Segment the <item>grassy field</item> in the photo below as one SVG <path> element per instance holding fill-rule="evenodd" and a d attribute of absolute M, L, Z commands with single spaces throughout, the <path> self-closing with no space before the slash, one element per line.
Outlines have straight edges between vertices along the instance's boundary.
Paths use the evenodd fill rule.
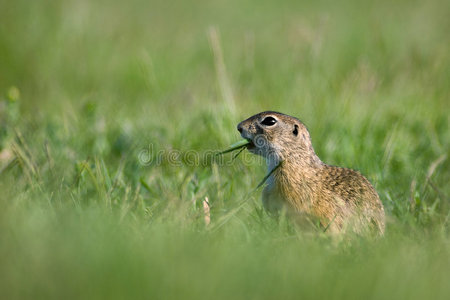
<path fill-rule="evenodd" d="M 231 299 L 450 299 L 450 34 L 450 1 L 213 1 L 45 1 L 0 1 L 0 299 L 127 299 L 136 298 Z M 337 244 L 323 233 L 305 234 L 284 220 L 277 222 L 263 212 L 259 190 L 251 192 L 265 175 L 265 163 L 245 152 L 233 162 L 229 154 L 224 161 L 212 161 L 210 154 L 239 140 L 236 123 L 262 110 L 275 110 L 296 116 L 309 127 L 316 152 L 326 163 L 355 168 L 372 180 L 388 213 L 386 236 L 378 241 L 358 239 Z M 210 202 L 210 225 L 205 226 L 204 198 Z"/>

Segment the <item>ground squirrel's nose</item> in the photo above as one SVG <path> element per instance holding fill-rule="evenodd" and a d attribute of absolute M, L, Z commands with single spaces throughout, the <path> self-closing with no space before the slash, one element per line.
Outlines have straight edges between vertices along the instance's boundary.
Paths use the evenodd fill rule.
<path fill-rule="evenodd" d="M 241 125 L 242 124 L 238 124 L 237 129 L 241 134 L 243 130 L 243 129 Z"/>

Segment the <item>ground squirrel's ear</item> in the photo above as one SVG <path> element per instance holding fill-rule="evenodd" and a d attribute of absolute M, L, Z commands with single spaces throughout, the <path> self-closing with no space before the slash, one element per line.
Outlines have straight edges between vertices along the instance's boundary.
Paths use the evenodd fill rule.
<path fill-rule="evenodd" d="M 296 137 L 298 134 L 298 125 L 294 125 L 293 135 L 294 134 Z"/>

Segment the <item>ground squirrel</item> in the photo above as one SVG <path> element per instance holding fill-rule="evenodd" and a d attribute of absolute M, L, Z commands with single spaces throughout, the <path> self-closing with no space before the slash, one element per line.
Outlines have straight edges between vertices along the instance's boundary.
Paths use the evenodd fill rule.
<path fill-rule="evenodd" d="M 285 207 L 288 214 L 310 220 L 317 220 L 319 224 L 329 232 L 336 233 L 350 231 L 360 234 L 371 232 L 378 234 L 383 234 L 385 225 L 385 218 L 383 206 L 376 191 L 368 180 L 358 172 L 350 169 L 327 165 L 320 160 L 313 149 L 309 132 L 303 123 L 295 117 L 272 111 L 267 111 L 255 115 L 239 123 L 237 128 L 243 138 L 247 139 L 250 143 L 246 148 L 251 152 L 265 158 L 268 166 L 269 176 L 262 194 L 263 206 L 270 212 L 277 212 Z"/>

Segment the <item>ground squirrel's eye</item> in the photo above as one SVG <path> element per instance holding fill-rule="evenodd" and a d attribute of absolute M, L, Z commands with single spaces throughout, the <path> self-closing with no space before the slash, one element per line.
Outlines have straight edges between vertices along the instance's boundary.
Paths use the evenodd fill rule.
<path fill-rule="evenodd" d="M 274 118 L 269 116 L 269 117 L 264 118 L 262 122 L 260 123 L 267 126 L 272 126 L 278 121 Z"/>
<path fill-rule="evenodd" d="M 298 134 L 298 125 L 294 125 L 293 135 L 294 134 L 296 137 Z"/>

